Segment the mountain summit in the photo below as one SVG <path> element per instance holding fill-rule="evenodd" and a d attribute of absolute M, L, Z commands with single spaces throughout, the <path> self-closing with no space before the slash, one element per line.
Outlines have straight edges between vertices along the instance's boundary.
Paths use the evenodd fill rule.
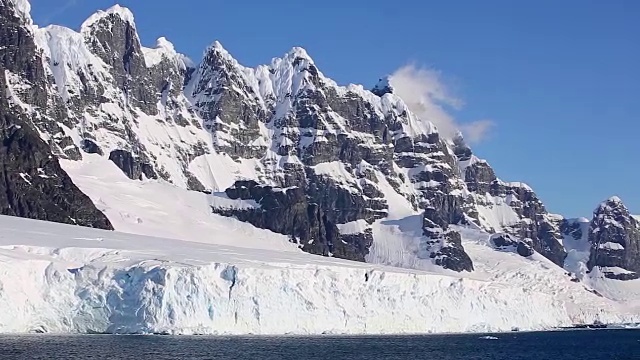
<path fill-rule="evenodd" d="M 588 266 L 590 270 L 596 267 L 609 278 L 623 280 L 640 279 L 640 222 L 630 214 L 620 198 L 614 196 L 599 205 L 595 212 L 589 228 L 589 241 L 591 245 L 591 251 Z"/>

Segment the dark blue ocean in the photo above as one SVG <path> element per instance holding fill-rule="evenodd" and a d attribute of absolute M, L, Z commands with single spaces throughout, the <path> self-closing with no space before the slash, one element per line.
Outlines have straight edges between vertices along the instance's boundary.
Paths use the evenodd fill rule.
<path fill-rule="evenodd" d="M 492 334 L 496 339 L 477 334 L 471 335 L 384 336 L 348 337 L 198 337 L 86 335 L 70 336 L 34 335 L 22 336 L 0 336 L 0 359 L 103 359 L 217 359 L 289 359 L 302 360 L 325 359 L 375 360 L 380 359 L 423 359 L 446 360 L 454 359 L 521 360 L 559 359 L 594 360 L 627 360 L 640 359 L 640 330 L 581 330 L 574 331 Z"/>

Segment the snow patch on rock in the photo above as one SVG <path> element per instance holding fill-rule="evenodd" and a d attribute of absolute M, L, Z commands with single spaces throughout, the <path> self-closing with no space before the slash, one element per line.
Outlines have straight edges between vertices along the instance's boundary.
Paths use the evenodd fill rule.
<path fill-rule="evenodd" d="M 32 25 L 33 23 L 31 16 L 31 5 L 29 1 L 30 0 L 7 0 L 12 3 L 18 15 L 24 19 L 28 25 Z"/>
<path fill-rule="evenodd" d="M 84 33 L 88 31 L 92 26 L 100 21 L 106 17 L 113 15 L 120 17 L 123 21 L 128 22 L 131 26 L 135 27 L 135 22 L 133 13 L 127 8 L 117 4 L 106 10 L 99 10 L 84 21 L 81 26 L 81 32 Z"/>

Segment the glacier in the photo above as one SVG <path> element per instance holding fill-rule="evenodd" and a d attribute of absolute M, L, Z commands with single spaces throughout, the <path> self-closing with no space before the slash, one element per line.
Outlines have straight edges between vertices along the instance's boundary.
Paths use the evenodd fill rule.
<path fill-rule="evenodd" d="M 376 334 L 509 331 L 514 330 L 541 330 L 578 323 L 638 321 L 637 312 L 583 290 L 581 285 L 546 288 L 552 275 L 561 276 L 563 272 L 544 264 L 544 258 L 532 262 L 521 270 L 509 269 L 513 283 L 501 282 L 494 266 L 491 281 L 460 277 L 455 273 L 445 274 L 389 267 L 316 256 L 297 251 L 276 251 L 137 235 L 10 217 L 0 216 L 0 305 L 4 310 L 0 315 L 0 333 L 96 333 L 231 334 Z M 504 254 L 500 260 L 516 267 L 524 265 L 518 257 Z"/>

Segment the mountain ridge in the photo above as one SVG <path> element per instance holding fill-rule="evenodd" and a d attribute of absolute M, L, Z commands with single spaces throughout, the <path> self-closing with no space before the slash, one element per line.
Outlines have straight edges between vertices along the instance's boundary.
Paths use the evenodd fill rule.
<path fill-rule="evenodd" d="M 490 234 L 505 234 L 518 240 L 512 245 L 533 249 L 561 267 L 566 266 L 566 237 L 576 232 L 574 222 L 549 213 L 533 190 L 525 183 L 500 181 L 487 161 L 478 158 L 460 135 L 450 139 L 442 137 L 433 123 L 417 117 L 394 91 L 393 79 L 385 79 L 370 92 L 359 85 L 340 86 L 322 74 L 306 51 L 298 46 L 266 65 L 250 68 L 242 66 L 218 41 L 213 42 L 198 65 L 179 53 L 167 39 L 161 38 L 156 49 L 141 46 L 132 12 L 119 6 L 92 15 L 77 32 L 63 27 L 32 28 L 25 0 L 3 0 L 4 11 L 11 4 L 19 4 L 26 27 L 33 34 L 33 47 L 42 51 L 42 64 L 45 74 L 36 77 L 46 91 L 46 106 L 25 107 L 22 111 L 36 119 L 34 126 L 55 156 L 72 161 L 83 161 L 84 154 L 96 154 L 109 159 L 131 179 L 164 181 L 188 190 L 211 192 L 214 199 L 225 199 L 225 204 L 255 201 L 260 207 L 216 207 L 213 201 L 211 212 L 233 217 L 288 236 L 305 251 L 321 255 L 384 263 L 391 261 L 385 254 L 370 252 L 390 230 L 393 213 L 421 217 L 418 251 L 410 255 L 420 263 L 430 263 L 455 271 L 473 272 L 474 266 L 463 245 L 458 225 L 481 229 Z M 6 85 L 16 103 L 31 104 L 24 75 L 4 69 L 11 76 Z M 587 267 L 604 267 L 617 253 L 605 254 L 605 260 L 588 262 Z M 626 271 L 637 272 L 636 266 L 628 262 Z M 265 208 L 280 216 L 265 216 Z M 628 244 L 640 242 L 633 236 Z M 638 256 L 632 249 L 629 258 Z"/>

